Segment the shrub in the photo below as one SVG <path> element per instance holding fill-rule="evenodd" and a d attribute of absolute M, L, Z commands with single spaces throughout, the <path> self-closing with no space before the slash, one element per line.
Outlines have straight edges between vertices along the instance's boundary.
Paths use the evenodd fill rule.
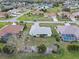
<path fill-rule="evenodd" d="M 3 52 L 6 54 L 13 54 L 15 51 L 15 47 L 14 46 L 6 45 L 3 47 Z"/>
<path fill-rule="evenodd" d="M 54 36 L 57 42 L 60 42 L 60 37 L 56 34 L 54 34 Z"/>
<path fill-rule="evenodd" d="M 57 3 L 54 3 L 54 7 L 58 7 L 59 5 L 58 1 Z"/>
<path fill-rule="evenodd" d="M 70 12 L 70 9 L 68 8 L 63 8 L 62 11 Z"/>
<path fill-rule="evenodd" d="M 68 45 L 67 47 L 68 51 L 73 52 L 79 52 L 79 45 Z"/>
<path fill-rule="evenodd" d="M 37 47 L 38 49 L 38 53 L 45 53 L 46 49 L 46 46 L 43 44 Z"/>

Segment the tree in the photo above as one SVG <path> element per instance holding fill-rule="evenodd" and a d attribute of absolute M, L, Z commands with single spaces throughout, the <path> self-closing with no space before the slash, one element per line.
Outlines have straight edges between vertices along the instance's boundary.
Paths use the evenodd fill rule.
<path fill-rule="evenodd" d="M 60 42 L 60 38 L 59 35 L 55 34 L 54 35 L 54 36 L 57 42 Z"/>
<path fill-rule="evenodd" d="M 63 8 L 62 11 L 70 12 L 70 8 Z"/>
<path fill-rule="evenodd" d="M 4 11 L 5 9 L 5 8 L 1 3 L 1 11 Z"/>
<path fill-rule="evenodd" d="M 24 29 L 23 30 L 27 29 L 27 26 L 25 22 L 24 24 Z"/>
<path fill-rule="evenodd" d="M 5 14 L 6 18 L 9 18 L 9 15 L 7 14 Z"/>
<path fill-rule="evenodd" d="M 13 54 L 16 50 L 16 48 L 12 45 L 5 45 L 3 48 L 3 52 L 6 54 Z"/>
<path fill-rule="evenodd" d="M 47 49 L 45 45 L 43 44 L 42 44 L 36 48 L 38 48 L 38 53 L 45 53 L 46 49 Z"/>
<path fill-rule="evenodd" d="M 20 21 L 20 25 L 23 25 L 25 23 L 22 21 Z"/>
<path fill-rule="evenodd" d="M 59 5 L 59 3 L 57 2 L 53 4 L 55 5 L 53 6 L 58 7 Z"/>
<path fill-rule="evenodd" d="M 39 11 L 47 12 L 47 10 L 44 6 L 44 8 Z"/>

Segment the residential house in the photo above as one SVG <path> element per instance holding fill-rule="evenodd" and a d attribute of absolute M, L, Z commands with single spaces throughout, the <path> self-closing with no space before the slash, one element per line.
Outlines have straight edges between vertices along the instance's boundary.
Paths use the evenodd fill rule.
<path fill-rule="evenodd" d="M 79 0 L 68 0 L 64 2 L 64 6 L 65 8 L 76 9 L 74 8 L 79 8 Z"/>
<path fill-rule="evenodd" d="M 79 27 L 75 26 L 76 25 L 65 24 L 65 26 L 59 26 L 58 25 L 57 30 L 61 36 L 64 42 L 65 41 L 70 41 L 79 40 Z"/>
<path fill-rule="evenodd" d="M 7 12 L 0 12 L 0 18 L 5 18 L 9 15 L 8 14 Z"/>
<path fill-rule="evenodd" d="M 0 37 L 5 35 L 9 33 L 12 34 L 17 34 L 22 31 L 23 31 L 24 26 L 15 24 L 14 22 L 12 25 L 7 25 L 0 29 Z"/>
<path fill-rule="evenodd" d="M 61 17 L 63 16 L 69 18 L 70 18 L 71 14 L 72 13 L 66 12 L 60 12 L 56 14 Z"/>
<path fill-rule="evenodd" d="M 47 13 L 48 17 L 52 18 L 54 21 L 58 21 L 56 13 L 48 13 L 48 15 Z"/>
<path fill-rule="evenodd" d="M 77 17 L 79 17 L 79 12 L 75 12 L 71 14 L 76 18 Z"/>
<path fill-rule="evenodd" d="M 20 11 L 22 10 L 16 9 L 12 9 L 14 10 L 9 10 L 8 12 L 10 16 L 17 16 L 21 14 Z"/>
<path fill-rule="evenodd" d="M 40 27 L 38 22 L 36 22 L 36 24 L 35 22 L 33 26 L 32 24 L 32 26 L 29 33 L 31 36 L 40 37 L 42 36 L 43 37 L 47 36 L 46 37 L 53 35 L 52 34 L 52 32 L 50 27 Z"/>

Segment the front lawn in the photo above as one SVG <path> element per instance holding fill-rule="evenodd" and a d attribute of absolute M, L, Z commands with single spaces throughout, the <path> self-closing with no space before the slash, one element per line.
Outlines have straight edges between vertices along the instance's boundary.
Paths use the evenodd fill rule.
<path fill-rule="evenodd" d="M 49 7 L 48 12 L 52 12 L 56 13 L 62 10 L 62 5 L 60 5 L 57 7 L 50 8 Z"/>
<path fill-rule="evenodd" d="M 0 22 L 0 28 L 4 27 L 5 25 L 12 24 L 10 23 Z"/>
<path fill-rule="evenodd" d="M 11 16 L 7 17 L 9 18 L 0 18 L 0 20 L 7 20 L 15 17 Z"/>
<path fill-rule="evenodd" d="M 29 16 L 26 14 L 22 16 L 17 19 L 17 20 L 24 21 L 22 20 L 28 21 L 32 21 L 36 20 L 40 21 L 40 20 L 44 21 L 48 21 L 46 20 L 51 21 L 51 19 L 43 16 L 38 15 L 40 16 L 34 15 Z"/>
<path fill-rule="evenodd" d="M 59 17 L 57 17 L 59 21 L 72 21 L 69 19 Z"/>

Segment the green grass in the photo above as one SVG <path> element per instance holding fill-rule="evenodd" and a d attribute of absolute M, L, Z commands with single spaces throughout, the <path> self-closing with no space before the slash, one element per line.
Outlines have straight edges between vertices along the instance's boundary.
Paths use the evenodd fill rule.
<path fill-rule="evenodd" d="M 59 5 L 59 7 L 55 7 L 48 9 L 48 12 L 52 12 L 56 13 L 60 11 L 61 11 L 62 7 L 62 5 Z"/>
<path fill-rule="evenodd" d="M 3 43 L 0 43 L 0 47 L 1 49 L 5 46 L 4 45 Z"/>
<path fill-rule="evenodd" d="M 23 54 L 17 54 L 13 56 L 0 56 L 1 59 L 79 59 L 79 54 L 73 54 L 75 53 L 72 54 L 67 51 L 65 47 L 67 46 L 63 45 L 61 46 L 65 48 L 62 48 L 65 50 L 63 51 L 62 49 L 62 54 L 59 55 L 59 54 L 46 55 L 42 55 L 35 53 L 30 53 L 28 54 L 29 53 Z"/>
<path fill-rule="evenodd" d="M 0 18 L 0 20 L 7 20 L 13 18 L 13 16 L 11 16 L 7 18 Z"/>
<path fill-rule="evenodd" d="M 52 43 L 56 42 L 55 38 L 53 36 L 52 37 L 46 37 L 46 38 L 34 38 L 30 36 L 27 34 L 26 37 L 29 37 L 29 39 L 28 40 L 31 40 L 28 42 L 28 41 L 26 41 L 26 42 L 28 45 L 40 45 L 40 44 L 45 44 L 47 46 L 51 45 Z M 49 27 L 50 26 L 52 29 L 53 31 L 52 24 L 40 24 L 40 26 L 46 26 L 46 27 Z M 27 30 L 25 32 L 27 31 L 28 34 L 32 24 L 27 24 Z M 26 40 L 27 40 L 27 39 Z"/>
<path fill-rule="evenodd" d="M 5 25 L 12 24 L 10 23 L 0 22 L 0 28 L 4 27 Z"/>
<path fill-rule="evenodd" d="M 17 19 L 17 20 L 21 20 L 19 21 L 25 20 L 30 21 L 30 20 L 32 21 L 36 20 L 41 21 L 39 20 L 46 21 L 51 21 L 53 19 L 50 19 L 50 18 L 38 15 L 33 15 L 29 16 L 26 14 L 22 16 Z M 61 5 L 58 7 L 56 7 L 47 9 L 49 13 L 52 12 L 56 13 L 60 11 L 61 11 L 62 7 Z"/>
<path fill-rule="evenodd" d="M 47 38 L 34 38 L 34 41 L 31 37 L 30 40 L 32 41 L 26 43 L 29 43 L 31 45 L 38 45 L 43 43 L 47 46 L 55 43 L 59 44 L 62 49 L 61 52 L 61 54 L 56 54 L 46 55 L 42 55 L 35 53 L 26 53 L 18 54 L 10 56 L 1 55 L 0 58 L 1 59 L 79 59 L 79 53 L 74 54 L 76 53 L 69 53 L 69 52 L 66 47 L 67 47 L 68 43 L 60 42 L 56 42 L 55 38 L 53 37 L 49 37 Z M 53 24 L 40 24 L 40 26 L 45 26 L 49 27 L 49 25 L 52 29 L 53 33 L 54 36 L 54 33 L 58 35 L 58 34 L 54 28 L 55 27 L 57 26 Z M 27 29 L 28 27 L 27 32 L 29 32 L 29 30 L 32 24 L 27 24 Z"/>
<path fill-rule="evenodd" d="M 17 19 L 18 20 L 23 21 L 21 20 L 25 20 L 29 21 L 40 20 L 38 21 L 43 20 L 44 21 L 45 20 L 49 20 L 50 21 L 52 19 L 42 16 L 38 15 L 40 16 L 34 15 L 29 16 L 25 14 L 26 15 L 24 15 Z"/>
<path fill-rule="evenodd" d="M 69 19 L 65 19 L 67 18 L 62 19 L 61 17 L 57 17 L 59 21 L 72 21 Z"/>

